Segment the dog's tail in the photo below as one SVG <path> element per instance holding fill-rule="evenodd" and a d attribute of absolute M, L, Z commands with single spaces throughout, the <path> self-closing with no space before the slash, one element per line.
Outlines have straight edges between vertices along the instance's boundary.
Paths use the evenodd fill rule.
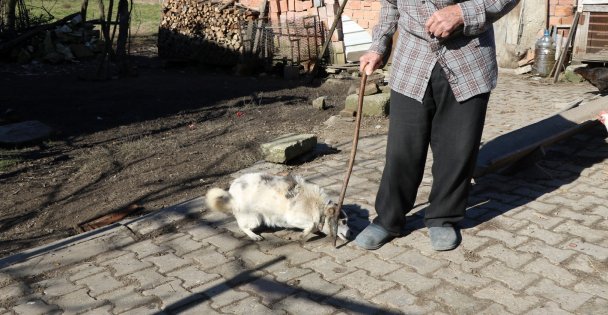
<path fill-rule="evenodd" d="M 232 197 L 229 192 L 219 188 L 211 188 L 206 195 L 206 201 L 208 208 L 214 211 L 218 211 L 228 213 L 232 213 Z"/>

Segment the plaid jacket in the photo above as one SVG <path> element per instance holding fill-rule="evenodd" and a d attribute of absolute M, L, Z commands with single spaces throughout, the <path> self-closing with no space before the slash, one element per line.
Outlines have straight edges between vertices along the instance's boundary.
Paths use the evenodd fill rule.
<path fill-rule="evenodd" d="M 399 34 L 398 39 L 393 51 L 391 74 L 389 85 L 395 91 L 422 102 L 432 70 L 436 63 L 440 64 L 444 71 L 456 98 L 460 102 L 479 94 L 488 92 L 496 86 L 497 74 L 497 66 L 493 28 L 492 23 L 510 11 L 520 0 L 381 0 L 380 18 L 372 33 L 373 41 L 369 50 L 384 55 L 390 51 L 392 37 L 398 26 Z M 462 8 L 464 24 L 462 31 L 443 41 L 431 38 L 424 28 L 426 22 L 435 11 L 457 3 Z"/>

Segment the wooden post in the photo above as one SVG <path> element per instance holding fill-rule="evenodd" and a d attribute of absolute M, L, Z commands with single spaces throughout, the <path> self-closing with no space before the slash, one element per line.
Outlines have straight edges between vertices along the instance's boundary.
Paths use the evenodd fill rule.
<path fill-rule="evenodd" d="M 343 0 L 336 15 L 333 22 L 327 37 L 317 57 L 317 60 L 314 60 L 310 72 L 311 76 L 315 76 L 317 69 L 317 64 L 322 58 L 325 53 L 332 38 L 335 30 L 339 21 L 341 21 L 341 16 L 348 1 L 349 0 Z"/>
<path fill-rule="evenodd" d="M 576 30 L 580 16 L 580 12 L 578 10 L 575 14 L 566 43 L 565 43 L 556 66 L 553 83 L 557 82 L 564 63 L 570 46 L 573 40 Z"/>

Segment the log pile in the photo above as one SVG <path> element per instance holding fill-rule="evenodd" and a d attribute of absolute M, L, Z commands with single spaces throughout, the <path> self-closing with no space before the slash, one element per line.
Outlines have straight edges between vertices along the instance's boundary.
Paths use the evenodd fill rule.
<path fill-rule="evenodd" d="M 169 0 L 164 3 L 159 31 L 158 44 L 159 56 L 164 58 L 181 59 L 189 59 L 208 64 L 221 65 L 233 65 L 238 63 L 240 56 L 247 51 L 248 45 L 247 37 L 248 29 L 247 25 L 253 26 L 253 22 L 257 17 L 258 13 L 252 10 L 235 5 L 233 0 L 225 3 L 208 0 Z"/>

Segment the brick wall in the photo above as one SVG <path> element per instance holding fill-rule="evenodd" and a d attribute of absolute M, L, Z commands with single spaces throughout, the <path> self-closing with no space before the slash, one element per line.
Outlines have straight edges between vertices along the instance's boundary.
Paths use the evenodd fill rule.
<path fill-rule="evenodd" d="M 349 0 L 344 10 L 344 14 L 348 16 L 363 28 L 367 30 L 371 33 L 371 30 L 378 22 L 380 7 L 381 5 L 380 0 Z"/>
<path fill-rule="evenodd" d="M 548 23 L 549 27 L 556 25 L 571 25 L 574 17 L 574 10 L 578 0 L 549 0 L 549 12 Z"/>

